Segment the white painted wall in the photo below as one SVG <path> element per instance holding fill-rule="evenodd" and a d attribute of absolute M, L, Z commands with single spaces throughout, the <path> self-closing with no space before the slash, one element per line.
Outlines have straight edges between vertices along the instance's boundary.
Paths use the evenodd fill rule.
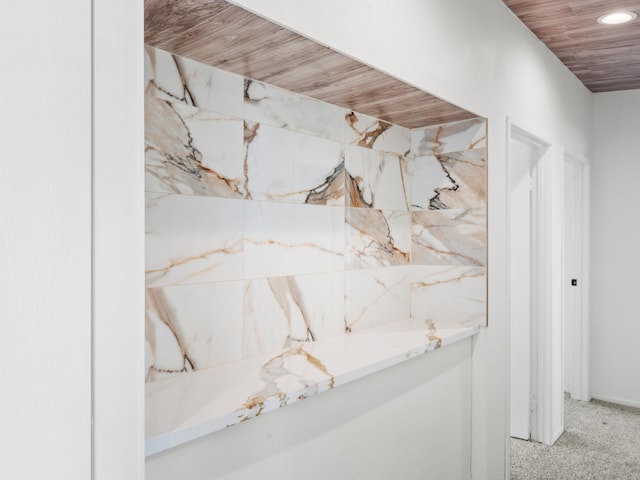
<path fill-rule="evenodd" d="M 0 40 L 3 72 L 0 82 L 0 350 L 0 479 L 30 479 L 41 478 L 83 480 L 91 476 L 91 55 L 91 3 L 84 0 L 63 0 L 54 3 L 42 0 L 31 2 L 11 2 L 4 5 L 0 20 Z"/>
<path fill-rule="evenodd" d="M 640 334 L 640 304 L 638 300 L 640 257 L 637 252 L 640 241 L 640 192 L 636 183 L 640 177 L 640 90 L 596 94 L 594 98 L 594 150 L 592 166 L 591 239 L 591 389 L 592 397 L 640 407 L 640 384 L 636 367 L 640 364 L 640 350 L 637 345 Z"/>
<path fill-rule="evenodd" d="M 293 480 L 303 477 L 310 480 L 349 479 L 386 480 L 396 478 L 405 480 L 429 478 L 448 479 L 468 479 L 470 475 L 471 408 L 471 339 L 467 339 L 330 391 L 151 457 L 147 460 L 147 479 L 152 480 L 173 480 L 180 477 L 195 480 L 243 480 L 251 478 L 270 480 Z"/>

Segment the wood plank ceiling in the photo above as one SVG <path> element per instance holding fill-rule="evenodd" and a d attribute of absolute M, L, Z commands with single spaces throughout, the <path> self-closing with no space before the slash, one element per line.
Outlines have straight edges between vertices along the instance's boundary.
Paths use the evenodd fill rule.
<path fill-rule="evenodd" d="M 145 43 L 163 50 L 302 94 L 409 128 L 416 128 L 472 118 L 477 116 L 406 83 L 270 22 L 250 12 L 221 0 L 186 0 L 178 2 L 170 0 L 145 0 Z"/>
<path fill-rule="evenodd" d="M 640 88 L 640 0 L 503 0 L 503 2 L 582 82 L 591 92 L 602 92 Z M 596 22 L 601 15 L 617 11 L 631 11 L 638 14 L 638 19 L 623 25 L 602 25 Z"/>

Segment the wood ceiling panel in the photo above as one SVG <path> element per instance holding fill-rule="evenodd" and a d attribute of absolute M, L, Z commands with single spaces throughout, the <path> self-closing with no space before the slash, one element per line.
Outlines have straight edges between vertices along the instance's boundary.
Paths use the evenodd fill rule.
<path fill-rule="evenodd" d="M 144 12 L 145 24 L 145 44 L 155 45 L 166 39 L 179 34 L 201 22 L 214 17 L 219 13 L 232 6 L 224 2 L 201 0 L 184 0 L 178 1 L 156 0 L 145 0 Z"/>
<path fill-rule="evenodd" d="M 290 31 L 223 0 L 189 0 L 182 2 L 167 0 L 145 0 L 145 42 L 149 45 L 251 78 L 271 84 L 409 128 L 416 128 L 472 118 L 476 115 L 442 100 L 393 77 Z"/>
<path fill-rule="evenodd" d="M 640 18 L 626 25 L 612 26 L 597 24 L 597 18 L 606 13 L 624 10 L 640 14 L 640 1 L 636 0 L 502 0 L 540 40 L 544 42 L 569 69 L 593 92 L 611 91 L 640 88 Z"/>

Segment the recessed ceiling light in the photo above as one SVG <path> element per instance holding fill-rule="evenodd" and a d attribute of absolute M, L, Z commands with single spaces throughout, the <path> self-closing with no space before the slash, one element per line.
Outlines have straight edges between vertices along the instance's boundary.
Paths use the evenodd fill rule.
<path fill-rule="evenodd" d="M 614 12 L 602 16 L 597 19 L 598 23 L 606 25 L 616 25 L 626 23 L 631 21 L 637 18 L 636 13 L 632 12 Z"/>

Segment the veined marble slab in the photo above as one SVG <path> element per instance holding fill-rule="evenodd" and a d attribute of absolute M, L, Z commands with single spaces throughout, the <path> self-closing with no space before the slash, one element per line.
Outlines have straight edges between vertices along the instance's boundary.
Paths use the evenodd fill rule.
<path fill-rule="evenodd" d="M 487 290 L 486 267 L 421 266 L 413 266 L 411 273 L 411 317 L 432 320 L 438 328 L 456 326 L 486 326 Z"/>
<path fill-rule="evenodd" d="M 388 322 L 389 318 L 403 317 L 410 317 L 410 297 L 411 267 L 404 267 L 383 268 L 349 271 L 345 273 L 345 300 L 344 331 L 349 332 L 361 330 Z"/>
<path fill-rule="evenodd" d="M 479 327 L 435 329 L 433 323 L 420 319 L 403 319 L 366 330 L 293 347 L 273 355 L 259 357 L 147 384 L 146 389 L 146 454 L 151 455 L 334 388 L 375 372 L 472 336 L 478 332 Z"/>
<path fill-rule="evenodd" d="M 413 210 L 440 209 L 457 209 L 480 208 L 486 206 L 486 150 L 482 148 L 471 150 L 466 150 L 459 152 L 418 157 L 407 162 L 407 172 L 405 176 L 411 180 L 411 206 Z"/>
<path fill-rule="evenodd" d="M 242 279 L 242 274 L 243 204 L 241 200 L 194 196 L 147 193 L 146 198 L 146 281 L 147 287 L 177 284 L 185 284 Z"/>
<path fill-rule="evenodd" d="M 244 118 L 251 121 L 304 133 L 344 143 L 346 123 L 345 118 L 349 110 L 326 103 L 267 84 L 255 80 L 245 79 L 244 88 Z"/>
<path fill-rule="evenodd" d="M 412 265 L 457 265 L 480 266 L 486 265 L 486 209 L 469 209 L 467 210 L 432 210 L 412 212 Z"/>
<path fill-rule="evenodd" d="M 246 187 L 243 168 L 244 156 L 244 125 L 241 119 L 225 116 L 203 109 L 166 101 L 147 95 L 145 101 L 145 191 L 203 195 L 232 198 L 243 198 Z"/>
<path fill-rule="evenodd" d="M 333 141 L 262 124 L 246 122 L 246 158 L 244 168 L 246 179 L 247 198 L 264 201 L 334 205 L 344 205 L 344 169 L 343 144 Z"/>
<path fill-rule="evenodd" d="M 338 207 L 245 201 L 244 206 L 244 279 L 265 278 L 277 276 L 336 271 L 344 271 L 344 207 Z"/>
<path fill-rule="evenodd" d="M 411 239 L 411 213 L 372 209 L 358 208 L 346 208 L 345 217 L 346 228 L 345 233 L 346 248 L 345 253 L 345 264 L 347 269 L 371 268 L 398 265 L 408 265 L 410 261 Z"/>
<path fill-rule="evenodd" d="M 347 146 L 345 153 L 346 183 L 346 206 L 350 207 L 369 208 L 403 211 L 410 211 L 408 189 L 403 174 L 403 166 L 404 158 L 396 154 L 381 152 L 361 147 Z"/>
<path fill-rule="evenodd" d="M 441 126 L 429 127 L 422 129 L 414 129 L 411 133 L 411 151 L 414 156 L 436 155 L 438 154 L 456 152 L 481 148 L 486 148 L 486 120 L 479 118 L 446 124 Z"/>
<path fill-rule="evenodd" d="M 193 371 L 241 360 L 243 356 L 242 341 L 243 337 L 242 320 L 242 281 L 148 288 L 146 296 L 146 340 L 147 344 L 146 381 L 155 381 L 177 373 Z"/>
<path fill-rule="evenodd" d="M 279 351 L 284 349 L 344 333 L 344 274 L 340 272 L 277 277 L 244 281 L 244 357 L 248 358 Z"/>
<path fill-rule="evenodd" d="M 244 77 L 160 50 L 146 45 L 145 50 L 145 94 L 175 103 L 179 102 L 184 104 L 241 118 L 243 110 L 243 95 Z"/>
<path fill-rule="evenodd" d="M 411 130 L 407 128 L 391 124 L 370 116 L 354 112 L 350 112 L 345 118 L 346 120 L 345 143 L 354 145 L 371 149 L 395 154 L 401 156 L 408 155 L 411 145 Z"/>

